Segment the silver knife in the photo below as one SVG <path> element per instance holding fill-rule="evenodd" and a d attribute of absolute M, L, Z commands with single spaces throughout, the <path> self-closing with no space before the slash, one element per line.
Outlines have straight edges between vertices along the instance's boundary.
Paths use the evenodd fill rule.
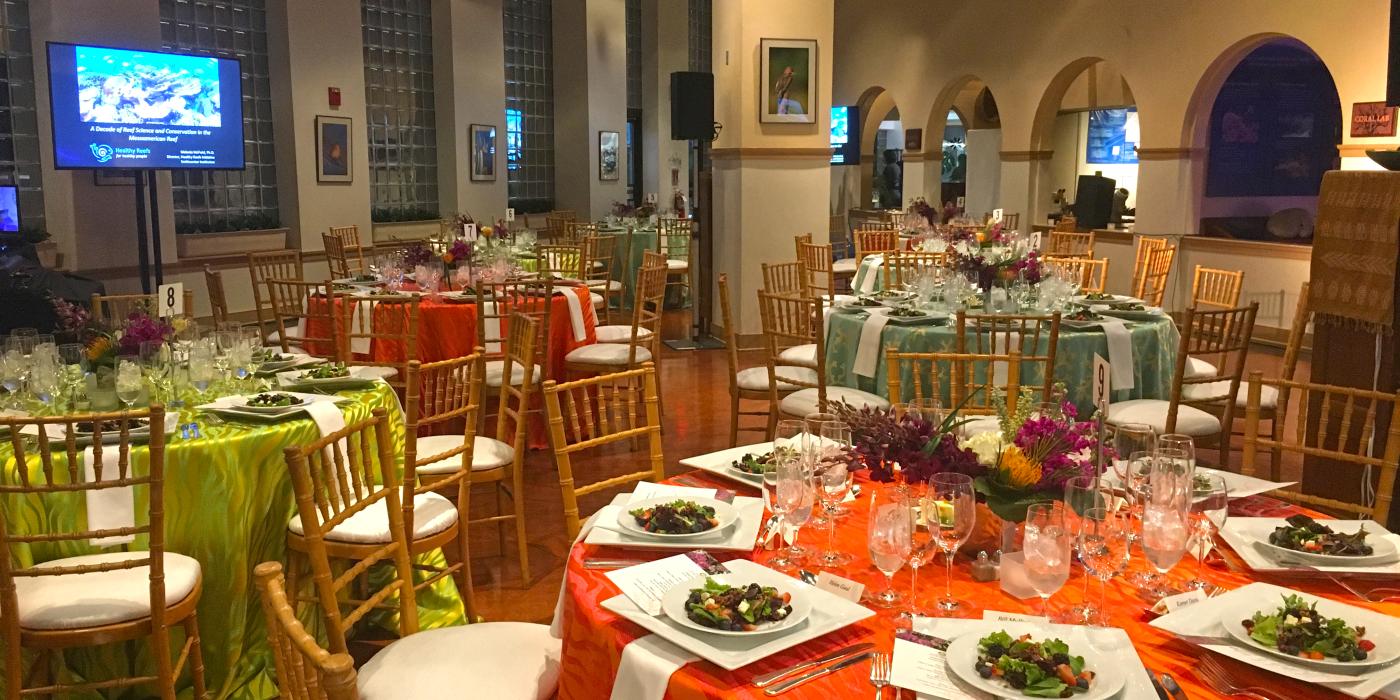
<path fill-rule="evenodd" d="M 817 678 L 831 674 L 842 669 L 866 660 L 873 655 L 875 651 L 866 651 L 831 665 L 814 670 L 790 680 L 781 683 L 765 690 L 765 694 L 772 696 L 778 695 L 797 686 Z"/>
<path fill-rule="evenodd" d="M 1168 673 L 1163 673 L 1160 678 L 1163 687 L 1174 700 L 1188 700 L 1186 693 L 1174 679 Z"/>
<path fill-rule="evenodd" d="M 804 661 L 789 667 L 754 678 L 751 683 L 756 687 L 763 688 L 793 674 L 830 662 L 838 660 L 844 657 L 873 649 L 874 643 L 862 643 L 848 646 L 815 659 Z"/>

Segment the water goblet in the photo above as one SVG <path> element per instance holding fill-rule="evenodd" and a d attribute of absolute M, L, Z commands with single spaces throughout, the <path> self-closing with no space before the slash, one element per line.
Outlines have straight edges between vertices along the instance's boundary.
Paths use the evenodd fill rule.
<path fill-rule="evenodd" d="M 1158 450 L 1151 460 L 1151 469 L 1143 495 L 1142 547 L 1147 561 L 1161 576 L 1157 585 L 1148 590 L 1149 595 L 1159 598 L 1179 592 L 1164 579 L 1167 573 L 1178 563 L 1185 553 L 1190 540 L 1191 502 L 1193 475 L 1185 456 L 1178 450 Z"/>
<path fill-rule="evenodd" d="M 1130 559 L 1133 527 L 1130 515 L 1122 510 L 1096 507 L 1084 511 L 1080 516 L 1077 543 L 1080 560 L 1087 572 L 1100 582 L 1099 602 L 1096 608 L 1096 614 L 1084 616 L 1085 621 L 1092 625 L 1109 626 L 1110 615 L 1106 602 L 1106 587 L 1109 580 L 1123 571 Z"/>
<path fill-rule="evenodd" d="M 141 395 L 144 383 L 143 375 L 139 359 L 135 356 L 123 356 L 118 359 L 115 386 L 117 396 L 129 411 Z"/>
<path fill-rule="evenodd" d="M 798 535 L 812 513 L 815 497 L 810 471 L 800 456 L 788 455 L 776 460 L 776 482 L 773 498 L 776 509 L 783 516 L 783 528 L 791 533 L 788 550 L 768 563 L 776 568 L 796 568 L 806 551 L 797 546 Z"/>
<path fill-rule="evenodd" d="M 901 602 L 902 597 L 893 587 L 893 576 L 907 561 L 911 550 L 912 520 L 908 497 L 896 491 L 890 490 L 882 493 L 876 492 L 871 494 L 869 519 L 867 527 L 867 540 L 868 552 L 875 567 L 885 575 L 886 581 L 884 590 L 870 595 L 870 602 L 878 607 L 892 608 Z"/>
<path fill-rule="evenodd" d="M 934 474 L 929 480 L 922 510 L 934 542 L 945 557 L 945 595 L 936 602 L 936 608 L 942 614 L 949 616 L 965 609 L 965 604 L 953 597 L 951 589 L 952 567 L 957 550 L 969 539 L 976 524 L 976 503 L 972 478 L 964 473 L 950 473 Z"/>
<path fill-rule="evenodd" d="M 1068 581 L 1070 567 L 1072 535 L 1066 523 L 1064 506 L 1057 503 L 1038 503 L 1030 506 L 1027 511 L 1024 540 L 1025 571 L 1029 585 L 1035 590 L 1042 600 L 1041 615 L 1049 618 L 1048 600 Z"/>
<path fill-rule="evenodd" d="M 1192 495 L 1193 553 L 1197 562 L 1194 577 L 1185 584 L 1189 589 L 1208 590 L 1214 586 L 1204 578 L 1203 561 L 1213 548 L 1215 535 L 1224 525 L 1228 516 L 1228 489 L 1223 477 L 1217 474 L 1200 473 L 1192 476 Z"/>

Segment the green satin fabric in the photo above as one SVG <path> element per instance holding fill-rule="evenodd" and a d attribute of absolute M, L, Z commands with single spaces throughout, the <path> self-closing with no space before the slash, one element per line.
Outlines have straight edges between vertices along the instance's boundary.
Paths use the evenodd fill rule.
<path fill-rule="evenodd" d="M 272 423 L 227 422 L 212 426 L 207 415 L 187 409 L 181 413 L 181 422 L 197 421 L 202 437 L 182 440 L 178 431 L 167 438 L 164 485 L 166 549 L 195 558 L 202 566 L 203 590 L 197 612 L 208 688 L 214 698 L 277 698 L 272 657 L 251 571 L 259 562 L 286 561 L 286 527 L 295 510 L 292 487 L 282 449 L 318 440 L 320 432 L 309 418 Z M 30 497 L 14 508 L 15 498 L 6 500 L 6 524 L 12 533 L 75 531 L 86 525 L 84 495 L 66 494 L 41 499 Z M 64 653 L 64 665 L 71 676 L 98 679 L 128 674 L 132 651 L 139 666 L 151 670 L 149 647 L 145 642 Z M 394 450 L 401 463 L 405 437 L 402 411 L 391 387 L 381 382 L 369 390 L 340 392 L 353 401 L 341 404 L 348 424 L 367 418 L 375 407 L 388 409 Z M 421 628 L 426 629 L 466 623 L 464 609 L 451 578 L 445 577 L 417 596 Z M 116 550 L 91 547 L 84 540 L 19 552 L 20 564 L 27 565 L 62 557 Z M 0 448 L 4 483 L 17 483 L 15 456 L 7 439 Z M 147 473 L 150 452 L 143 447 L 131 450 L 135 473 Z M 149 489 L 135 489 L 137 522 L 145 522 Z M 318 628 L 314 606 L 302 606 L 302 618 L 312 630 Z M 445 565 L 441 550 L 419 558 L 419 562 Z M 394 631 L 395 617 L 385 614 L 373 621 Z M 129 689 L 122 697 L 148 697 L 148 688 Z M 38 459 L 30 458 L 29 472 L 38 476 Z M 143 550 L 148 546 L 142 537 L 128 547 Z M 184 635 L 174 631 L 172 645 L 177 650 Z M 67 459 L 55 454 L 55 467 L 62 469 Z M 192 695 L 186 677 L 181 696 Z"/>

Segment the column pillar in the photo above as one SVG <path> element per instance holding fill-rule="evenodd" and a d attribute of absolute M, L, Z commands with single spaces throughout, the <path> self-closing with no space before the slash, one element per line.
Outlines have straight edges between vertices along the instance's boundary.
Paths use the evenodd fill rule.
<path fill-rule="evenodd" d="M 761 331 L 756 293 L 762 286 L 761 263 L 792 261 L 795 257 L 793 235 L 810 232 L 817 241 L 826 241 L 831 186 L 829 132 L 832 79 L 834 0 L 728 0 L 714 5 L 713 65 L 715 74 L 715 115 L 723 127 L 714 152 L 714 261 L 716 273 L 728 273 L 738 333 L 755 335 Z M 814 124 L 760 123 L 760 86 L 768 77 L 761 75 L 760 40 L 766 37 L 817 40 L 817 69 L 812 85 L 815 95 L 810 110 L 817 116 Z"/>
<path fill-rule="evenodd" d="M 902 175 L 902 194 L 903 202 L 906 207 L 917 198 L 922 197 L 928 199 L 925 184 L 925 158 L 931 156 L 927 151 L 911 152 L 907 151 L 903 154 Z"/>
<path fill-rule="evenodd" d="M 689 70 L 689 15 L 687 0 L 642 0 L 642 42 L 643 156 L 645 163 L 641 185 L 643 198 L 648 192 L 657 194 L 659 211 L 670 212 L 673 193 L 678 189 L 682 192 L 689 191 L 688 141 L 672 140 L 670 131 L 671 113 L 670 76 L 672 72 Z"/>
<path fill-rule="evenodd" d="M 505 143 L 506 137 L 504 113 L 505 95 L 504 62 L 496 59 L 504 56 L 503 0 L 433 0 L 432 10 L 438 161 L 440 207 L 444 214 L 469 213 L 478 220 L 493 220 L 504 215 L 508 199 Z M 494 126 L 496 131 L 494 179 L 472 181 L 472 124 Z"/>
<path fill-rule="evenodd" d="M 553 3 L 555 139 L 555 200 L 557 208 L 574 210 L 580 220 L 594 220 L 607 215 L 613 203 L 626 200 L 626 41 L 624 0 L 571 0 Z M 618 180 L 599 180 L 599 134 L 603 131 L 618 132 Z"/>
<path fill-rule="evenodd" d="M 1139 151 L 1138 180 L 1134 231 L 1148 235 L 1197 234 L 1197 190 L 1202 187 L 1204 172 L 1202 167 L 1199 181 L 1194 174 L 1198 167 L 1192 148 L 1154 148 L 1140 147 Z"/>

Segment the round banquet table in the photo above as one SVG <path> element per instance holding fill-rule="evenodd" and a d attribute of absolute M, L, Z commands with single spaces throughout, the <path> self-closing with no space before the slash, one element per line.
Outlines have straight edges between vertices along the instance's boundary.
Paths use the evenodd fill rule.
<path fill-rule="evenodd" d="M 910 397 L 888 397 L 888 378 L 884 352 L 888 349 L 904 352 L 954 352 L 956 348 L 956 330 L 953 320 L 944 325 L 887 323 L 883 328 L 874 376 L 863 376 L 857 373 L 856 359 L 866 318 L 865 314 L 834 312 L 829 314 L 825 351 L 827 381 L 830 385 L 858 388 L 898 402 Z M 1169 399 L 1179 337 L 1171 318 L 1165 316 L 1158 320 L 1128 323 L 1132 344 L 1134 388 L 1113 391 L 1114 401 L 1142 398 Z M 1076 329 L 1061 325 L 1059 333 L 1054 371 L 1055 380 L 1066 385 L 1069 398 L 1085 416 L 1092 405 L 1092 371 L 1094 354 L 1110 359 L 1106 337 L 1100 328 Z M 1022 385 L 1039 386 L 1044 374 L 1039 364 L 1025 364 L 1022 374 Z M 906 366 L 902 371 L 901 387 L 912 388 L 912 370 Z M 1048 338 L 1042 338 L 1037 354 L 1048 352 Z"/>
<path fill-rule="evenodd" d="M 585 558 L 622 558 L 642 562 L 672 554 L 579 544 L 574 545 L 568 561 L 562 604 L 563 653 L 559 693 L 561 700 L 601 700 L 609 698 L 624 647 L 648 632 L 600 606 L 602 602 L 620 593 L 603 570 L 583 568 Z M 766 698 L 762 691 L 750 685 L 752 679 L 855 643 L 870 642 L 886 653 L 892 649 L 895 611 L 887 611 L 730 672 L 702 659 L 684 665 L 670 676 L 665 697 L 675 700 L 707 700 L 715 698 Z M 1145 666 L 1153 672 L 1172 674 L 1192 700 L 1223 698 L 1191 672 L 1201 654 L 1208 653 L 1147 624 L 1153 617 L 1133 587 L 1117 579 L 1109 583 L 1108 598 L 1112 625 L 1125 629 Z M 1398 616 L 1400 603 L 1360 603 L 1344 589 L 1323 579 L 1244 573 L 1246 566 L 1226 547 L 1204 573 L 1211 582 L 1229 590 L 1258 579 Z M 854 563 L 835 573 L 863 584 L 867 591 L 882 589 L 885 576 L 872 566 L 866 550 L 866 516 L 870 492 L 891 487 L 868 482 L 863 471 L 857 477 L 865 492 L 848 506 L 850 513 L 838 522 L 835 547 L 854 556 Z M 953 595 L 971 605 L 973 617 L 987 610 L 1039 615 L 1039 599 L 1022 601 L 1002 593 L 997 582 L 975 582 L 970 578 L 968 560 L 960 557 L 953 574 Z M 864 663 L 801 685 L 781 695 L 791 700 L 874 697 L 868 679 L 869 663 Z M 1345 700 L 1342 694 L 1224 660 L 1239 675 L 1284 697 L 1317 700 Z M 1281 517 L 1307 511 L 1269 498 L 1257 496 L 1231 502 L 1232 516 Z M 920 602 L 928 607 L 944 590 L 942 558 L 925 566 L 920 579 Z M 1082 601 L 1082 571 L 1076 567 L 1069 582 L 1051 600 L 1052 609 L 1062 609 Z M 737 490 L 751 496 L 756 490 L 696 471 L 681 477 L 682 485 Z M 1194 562 L 1188 554 L 1170 576 L 1179 583 L 1194 574 Z M 895 575 L 894 586 L 907 595 L 911 575 L 907 567 Z M 824 538 L 809 526 L 800 537 L 805 544 L 820 543 Z M 762 563 L 773 555 L 759 550 L 741 556 Z M 914 698 L 910 691 L 902 691 L 901 698 Z M 1143 566 L 1139 554 L 1132 566 Z"/>
<path fill-rule="evenodd" d="M 199 560 L 204 585 L 197 612 L 208 688 L 212 698 L 265 699 L 279 696 L 262 614 L 252 578 L 253 567 L 264 561 L 286 561 L 286 527 L 295 510 L 292 486 L 282 449 L 318 440 L 320 433 L 309 417 L 271 423 L 212 422 L 201 412 L 181 411 L 180 423 L 197 422 L 202 436 L 183 439 L 178 432 L 167 437 L 164 470 L 166 549 Z M 81 495 L 56 494 L 27 500 L 25 511 L 5 509 L 6 525 L 15 534 L 78 530 L 84 525 L 86 509 Z M 388 409 L 395 455 L 403 455 L 404 423 L 397 397 L 387 384 L 378 381 L 372 389 L 339 392 L 352 400 L 342 405 L 347 424 L 367 418 L 374 407 Z M 420 624 L 423 629 L 465 624 L 465 612 L 450 576 L 418 594 Z M 128 672 L 127 645 L 109 645 L 97 648 L 65 651 L 62 656 L 70 672 L 90 680 Z M 16 547 L 20 565 L 26 566 L 54 559 L 115 550 L 71 541 L 59 545 Z M 0 480 L 7 484 L 18 484 L 14 454 L 7 437 L 0 446 Z M 132 467 L 141 475 L 148 467 L 148 449 L 139 445 L 131 450 Z M 138 522 L 144 522 L 147 488 L 136 488 Z M 445 564 L 441 550 L 419 557 L 419 563 Z M 391 631 L 397 629 L 387 615 L 379 613 L 376 622 Z M 39 478 L 38 456 L 30 456 L 31 479 Z M 139 664 L 153 674 L 143 642 Z M 303 622 L 316 622 L 309 606 L 303 609 Z M 54 454 L 55 468 L 64 469 L 66 456 Z M 134 551 L 147 549 L 144 536 L 130 546 Z"/>
<path fill-rule="evenodd" d="M 635 296 L 637 274 L 643 264 L 645 251 L 659 252 L 659 247 L 657 230 L 653 227 L 633 228 L 630 251 L 626 248 L 626 228 L 599 224 L 599 235 L 610 235 L 615 237 L 613 257 L 615 279 L 622 283 L 623 289 L 620 308 L 631 309 Z M 667 288 L 665 305 L 669 308 L 679 308 L 685 306 L 684 289 L 677 285 L 671 285 Z"/>

